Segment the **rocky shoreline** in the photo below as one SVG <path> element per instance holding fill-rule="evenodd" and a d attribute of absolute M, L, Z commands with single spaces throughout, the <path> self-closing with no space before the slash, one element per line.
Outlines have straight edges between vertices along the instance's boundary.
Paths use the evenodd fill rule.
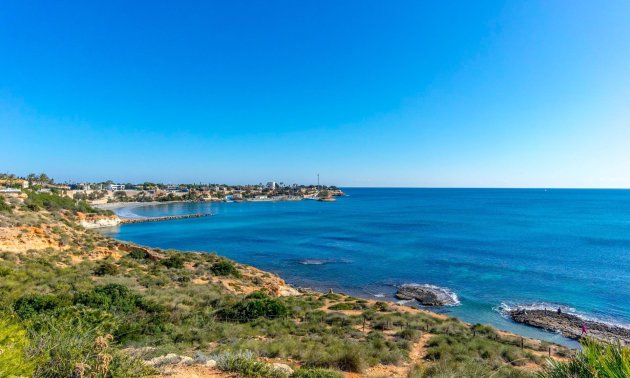
<path fill-rule="evenodd" d="M 587 336 L 606 341 L 614 341 L 618 340 L 624 345 L 630 345 L 630 328 L 612 325 L 597 321 L 584 319 L 576 315 L 552 310 L 533 310 L 517 309 L 507 312 L 507 315 L 516 322 L 554 332 L 558 332 L 568 338 L 578 340 L 584 336 Z M 582 335 L 582 325 L 586 325 L 587 335 Z"/>
<path fill-rule="evenodd" d="M 448 289 L 436 286 L 425 284 L 404 284 L 399 286 L 395 295 L 397 299 L 408 300 L 415 300 L 424 306 L 451 306 L 459 304 L 457 297 Z"/>

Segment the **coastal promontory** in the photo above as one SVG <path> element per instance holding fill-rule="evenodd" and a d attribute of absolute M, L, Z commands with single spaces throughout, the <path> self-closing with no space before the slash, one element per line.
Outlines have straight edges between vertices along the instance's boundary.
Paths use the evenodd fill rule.
<path fill-rule="evenodd" d="M 425 306 L 449 306 L 458 304 L 457 297 L 448 289 L 432 285 L 424 284 L 404 284 L 399 286 L 396 295 L 397 298 L 403 300 L 415 300 Z"/>
<path fill-rule="evenodd" d="M 630 344 L 630 328 L 627 328 L 598 321 L 585 319 L 574 314 L 548 310 L 533 310 L 518 309 L 508 312 L 509 317 L 515 321 L 524 324 L 554 332 L 559 332 L 564 336 L 573 339 L 579 339 L 585 336 L 607 341 L 614 341 L 618 340 L 623 344 Z M 582 330 L 583 325 L 586 332 Z"/>

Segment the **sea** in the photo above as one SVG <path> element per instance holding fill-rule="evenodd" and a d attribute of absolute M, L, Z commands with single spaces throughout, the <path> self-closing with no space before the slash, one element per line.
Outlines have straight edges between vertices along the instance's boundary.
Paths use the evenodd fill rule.
<path fill-rule="evenodd" d="M 173 203 L 117 209 L 122 216 L 146 217 L 200 213 L 213 213 L 211 217 L 128 224 L 102 231 L 117 239 L 165 249 L 212 252 L 276 273 L 293 285 L 327 291 L 342 292 L 366 298 L 397 301 L 394 295 L 397 286 L 405 283 L 434 285 L 450 290 L 458 305 L 430 309 L 473 323 L 489 324 L 504 330 L 574 347 L 576 343 L 557 334 L 514 323 L 505 316 L 505 311 L 515 307 L 561 309 L 584 317 L 626 326 L 630 325 L 630 190 L 530 189 L 423 189 L 401 188 L 343 188 L 348 196 L 338 198 L 336 202 L 302 201 L 228 203 Z M 419 306 L 413 301 L 406 301 L 410 305 Z"/>

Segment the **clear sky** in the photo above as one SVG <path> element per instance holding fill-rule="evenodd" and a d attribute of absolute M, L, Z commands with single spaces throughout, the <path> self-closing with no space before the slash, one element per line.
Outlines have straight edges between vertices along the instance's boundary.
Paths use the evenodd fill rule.
<path fill-rule="evenodd" d="M 59 181 L 72 180 L 256 183 L 273 180 L 288 183 L 314 183 L 319 172 L 323 183 L 347 186 L 579 187 L 630 187 L 630 1 L 623 1 L 313 1 L 40 1 L 17 0 L 0 2 L 0 171 L 20 174 L 45 172 Z"/>

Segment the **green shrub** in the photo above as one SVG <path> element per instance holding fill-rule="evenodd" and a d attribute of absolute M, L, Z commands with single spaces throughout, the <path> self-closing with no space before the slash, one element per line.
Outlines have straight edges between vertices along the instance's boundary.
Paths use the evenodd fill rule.
<path fill-rule="evenodd" d="M 233 263 L 226 260 L 222 260 L 212 265 L 210 269 L 213 274 L 217 276 L 229 276 L 240 277 L 240 273 Z"/>
<path fill-rule="evenodd" d="M 118 266 L 110 262 L 106 261 L 103 261 L 105 262 L 101 262 L 94 270 L 93 273 L 98 276 L 110 275 L 114 275 L 118 274 L 119 268 L 118 270 Z"/>
<path fill-rule="evenodd" d="M 0 212 L 12 212 L 12 206 L 6 203 L 4 197 L 0 195 Z"/>
<path fill-rule="evenodd" d="M 21 297 L 15 302 L 13 308 L 20 318 L 27 319 L 43 312 L 55 310 L 61 304 L 61 300 L 57 296 L 48 294 L 41 295 L 35 294 L 34 294 Z"/>
<path fill-rule="evenodd" d="M 246 322 L 262 317 L 270 318 L 270 319 L 282 317 L 288 314 L 288 309 L 283 303 L 276 299 L 271 298 L 265 294 L 260 292 L 253 293 L 246 297 L 241 301 L 228 307 L 221 309 L 218 313 L 220 319 L 224 320 Z"/>
<path fill-rule="evenodd" d="M 301 368 L 294 371 L 290 378 L 343 378 L 343 375 L 340 373 L 332 370 L 317 368 Z"/>
<path fill-rule="evenodd" d="M 147 254 L 143 250 L 139 249 L 132 249 L 128 254 L 129 257 L 138 260 L 143 260 L 148 258 Z"/>
<path fill-rule="evenodd" d="M 397 337 L 405 340 L 414 341 L 418 340 L 420 336 L 420 332 L 416 330 L 412 329 L 404 329 L 396 334 Z"/>
<path fill-rule="evenodd" d="M 151 374 L 150 370 L 146 368 L 142 362 L 122 353 L 111 346 L 112 337 L 104 332 L 102 328 L 85 322 L 80 318 L 58 318 L 46 315 L 41 318 L 39 323 L 40 329 L 32 335 L 34 341 L 31 353 L 37 356 L 46 356 L 45 360 L 38 364 L 34 376 L 39 377 L 74 377 L 78 376 L 111 377 L 136 377 Z"/>
<path fill-rule="evenodd" d="M 248 351 L 242 352 L 226 352 L 212 357 L 217 363 L 218 368 L 223 371 L 239 373 L 240 376 L 247 378 L 288 378 L 288 374 L 279 369 L 274 369 L 273 367 L 262 362 L 257 361 L 252 353 Z"/>
<path fill-rule="evenodd" d="M 86 213 L 105 213 L 105 212 L 94 208 L 84 201 L 75 201 L 74 199 L 67 197 L 58 195 L 54 193 L 41 193 L 34 191 L 27 191 L 28 198 L 24 202 L 27 207 L 32 211 L 36 211 L 40 209 L 45 209 L 49 211 L 69 210 L 74 211 L 78 211 Z"/>
<path fill-rule="evenodd" d="M 360 304 L 356 303 L 342 302 L 343 303 L 338 303 L 333 305 L 329 307 L 330 310 L 334 310 L 338 311 L 343 310 L 361 310 L 365 307 Z"/>
<path fill-rule="evenodd" d="M 26 329 L 22 327 L 18 320 L 10 315 L 0 313 L 0 377 L 29 376 L 33 375 L 36 365 L 41 362 L 39 358 L 33 358 L 27 354 L 31 347 L 31 343 L 28 337 Z"/>
<path fill-rule="evenodd" d="M 341 353 L 334 360 L 334 365 L 341 370 L 361 373 L 365 367 L 366 363 L 365 359 L 361 352 L 361 349 L 354 345 L 347 345 Z"/>
<path fill-rule="evenodd" d="M 135 293 L 125 286 L 117 284 L 109 284 L 104 286 L 98 286 L 88 291 L 79 293 L 75 296 L 74 303 L 83 305 L 94 308 L 117 312 L 128 313 L 141 309 L 147 312 L 156 312 L 160 311 L 160 307 Z"/>
<path fill-rule="evenodd" d="M 184 260 L 180 254 L 174 254 L 165 259 L 161 260 L 161 264 L 167 267 L 168 268 L 180 269 L 184 267 Z"/>
<path fill-rule="evenodd" d="M 623 347 L 619 342 L 615 343 L 608 343 L 591 339 L 583 339 L 581 342 L 583 349 L 567 361 L 548 360 L 548 366 L 543 373 L 538 374 L 540 378 L 587 377 L 609 378 L 630 377 L 630 347 Z"/>

